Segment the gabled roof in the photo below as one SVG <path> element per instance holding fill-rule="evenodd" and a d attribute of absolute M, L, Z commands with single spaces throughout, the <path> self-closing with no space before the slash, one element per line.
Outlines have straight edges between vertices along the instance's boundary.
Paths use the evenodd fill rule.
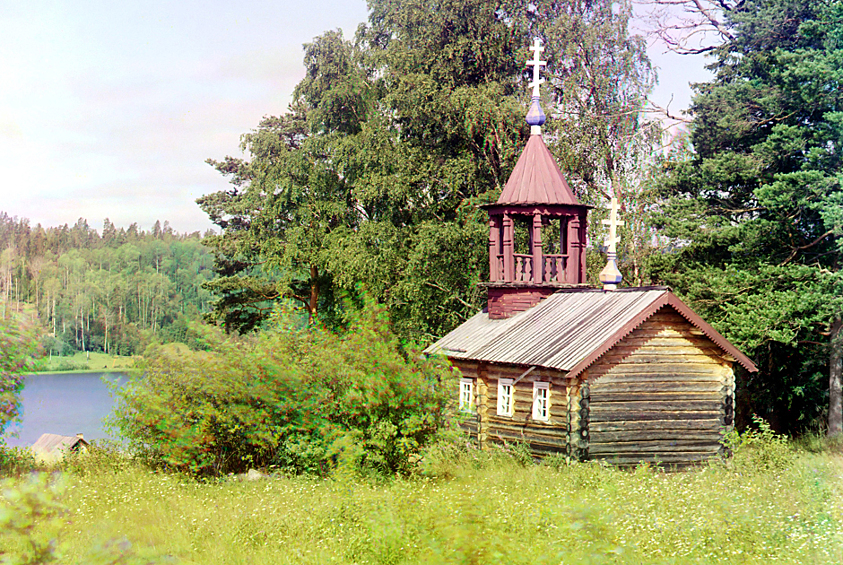
<path fill-rule="evenodd" d="M 426 349 L 426 353 L 441 353 L 451 358 L 544 367 L 568 372 L 571 377 L 578 375 L 659 310 L 670 306 L 749 371 L 754 372 L 758 370 L 751 361 L 665 287 L 652 287 L 609 291 L 594 289 L 564 289 L 555 293 L 536 306 L 506 319 L 489 319 L 487 311 L 482 311 Z"/>
<path fill-rule="evenodd" d="M 56 434 L 43 433 L 32 447 L 33 454 L 37 457 L 52 459 L 59 459 L 78 446 L 87 446 L 88 444 L 81 436 L 64 436 Z"/>
<path fill-rule="evenodd" d="M 496 204 L 546 204 L 581 205 L 568 185 L 554 158 L 544 143 L 541 135 L 531 135 L 525 148 L 518 160 Z"/>

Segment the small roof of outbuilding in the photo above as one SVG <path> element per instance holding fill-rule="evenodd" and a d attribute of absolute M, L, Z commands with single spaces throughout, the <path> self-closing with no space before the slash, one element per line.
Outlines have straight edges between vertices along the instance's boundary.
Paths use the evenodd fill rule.
<path fill-rule="evenodd" d="M 498 205 L 549 204 L 570 205 L 581 205 L 571 190 L 554 158 L 546 146 L 541 135 L 531 135 L 508 180 L 497 202 Z"/>
<path fill-rule="evenodd" d="M 750 372 L 758 370 L 750 360 L 664 286 L 607 291 L 596 289 L 561 289 L 532 308 L 505 319 L 490 319 L 485 309 L 426 349 L 425 353 L 441 353 L 451 358 L 543 367 L 569 372 L 569 376 L 577 376 L 625 337 L 662 308 L 671 307 Z"/>
<path fill-rule="evenodd" d="M 81 434 L 74 436 L 64 436 L 56 434 L 44 433 L 39 438 L 32 447 L 33 454 L 37 457 L 53 459 L 59 459 L 69 452 L 80 446 L 89 446 L 88 442 L 84 440 Z"/>

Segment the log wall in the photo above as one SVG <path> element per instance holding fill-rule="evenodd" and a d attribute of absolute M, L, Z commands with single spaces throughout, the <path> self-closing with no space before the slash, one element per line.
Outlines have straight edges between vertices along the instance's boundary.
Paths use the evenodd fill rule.
<path fill-rule="evenodd" d="M 540 456 L 555 453 L 566 453 L 570 451 L 569 442 L 572 420 L 568 418 L 571 393 L 565 373 L 541 368 L 535 369 L 513 385 L 513 413 L 511 417 L 497 415 L 498 379 L 519 379 L 529 367 L 500 365 L 455 360 L 454 364 L 466 378 L 475 378 L 474 392 L 477 403 L 474 417 L 470 418 L 463 426 L 482 446 L 489 442 L 498 443 L 526 442 L 535 455 Z M 547 421 L 532 419 L 533 385 L 536 381 L 549 382 L 549 417 Z M 575 417 L 573 425 L 577 422 Z"/>
<path fill-rule="evenodd" d="M 587 457 L 625 465 L 646 462 L 685 465 L 709 459 L 720 453 L 723 434 L 732 428 L 735 384 L 731 358 L 680 315 L 669 308 L 655 314 L 590 367 L 585 377 L 580 410 L 584 404 L 587 418 L 583 423 L 587 438 Z"/>

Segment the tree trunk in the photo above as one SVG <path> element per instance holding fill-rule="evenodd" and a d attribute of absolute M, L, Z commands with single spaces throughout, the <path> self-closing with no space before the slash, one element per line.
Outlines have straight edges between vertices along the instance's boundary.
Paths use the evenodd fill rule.
<path fill-rule="evenodd" d="M 318 299 L 319 291 L 317 280 L 319 272 L 316 266 L 312 265 L 311 268 L 310 294 L 308 307 L 309 313 L 309 319 L 311 322 L 317 314 Z"/>
<path fill-rule="evenodd" d="M 829 401 L 828 436 L 843 434 L 843 393 L 841 385 L 841 373 L 843 373 L 843 334 L 840 329 L 843 325 L 843 319 L 838 318 L 832 325 L 831 330 L 829 365 Z"/>

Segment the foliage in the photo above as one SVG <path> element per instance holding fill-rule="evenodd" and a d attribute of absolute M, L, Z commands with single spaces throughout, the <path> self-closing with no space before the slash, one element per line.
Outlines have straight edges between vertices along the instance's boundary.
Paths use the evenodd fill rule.
<path fill-rule="evenodd" d="M 91 546 L 84 549 L 82 559 L 68 561 L 58 545 L 62 522 L 67 523 L 68 509 L 63 502 L 67 495 L 67 483 L 48 473 L 32 473 L 26 479 L 14 480 L 8 479 L 0 483 L 2 498 L 0 502 L 0 555 L 5 563 L 13 565 L 40 565 L 56 562 L 92 565 L 149 565 L 166 561 L 156 557 L 150 558 L 135 550 L 129 540 L 122 536 L 103 542 L 99 539 L 91 540 Z"/>
<path fill-rule="evenodd" d="M 724 439 L 723 444 L 731 454 L 729 463 L 739 470 L 762 471 L 780 471 L 793 461 L 792 452 L 789 445 L 787 436 L 775 433 L 767 422 L 754 414 L 752 420 L 756 427 L 740 432 L 734 429 L 729 432 Z"/>
<path fill-rule="evenodd" d="M 150 232 L 139 230 L 137 224 L 118 229 L 106 219 L 101 235 L 82 218 L 74 225 L 44 228 L 40 224 L 32 228 L 26 219 L 13 218 L 0 211 L 0 301 L 5 296 L 7 308 L 18 309 L 22 303 L 33 305 L 42 323 L 50 331 L 42 340 L 47 356 L 67 356 L 76 351 L 100 351 L 105 353 L 128 355 L 141 353 L 150 340 L 176 338 L 184 319 L 197 321 L 209 305 L 211 294 L 201 286 L 213 277 L 212 259 L 199 233 L 178 234 L 165 222 L 163 228 L 157 221 Z"/>
<path fill-rule="evenodd" d="M 61 501 L 68 513 L 55 537 L 58 551 L 66 562 L 90 562 L 86 556 L 105 539 L 125 540 L 137 555 L 213 565 L 219 563 L 454 563 L 573 564 L 596 563 L 625 564 L 796 563 L 837 564 L 843 557 L 843 497 L 839 477 L 842 470 L 838 457 L 791 452 L 789 464 L 780 470 L 738 469 L 717 465 L 674 474 L 643 467 L 628 472 L 592 463 L 523 466 L 501 453 L 456 455 L 447 479 L 412 477 L 370 480 L 279 476 L 254 482 L 231 480 L 196 482 L 175 474 L 153 472 L 133 465 L 117 473 L 68 474 Z M 45 524 L 37 525 L 35 535 L 46 534 Z"/>
<path fill-rule="evenodd" d="M 25 475 L 33 471 L 36 467 L 36 461 L 30 448 L 12 447 L 0 443 L 0 477 L 12 477 Z"/>
<path fill-rule="evenodd" d="M 808 428 L 827 414 L 821 407 L 832 401 L 831 415 L 840 420 L 839 390 L 829 398 L 826 384 L 835 348 L 843 302 L 843 274 L 839 269 L 843 226 L 841 128 L 843 49 L 839 30 L 843 27 L 843 5 L 838 1 L 815 0 L 804 2 L 777 0 L 770 2 L 741 2 L 724 13 L 725 42 L 716 49 L 715 80 L 698 85 L 693 104 L 692 154 L 669 165 L 663 187 L 669 200 L 659 221 L 677 252 L 653 257 L 652 266 L 660 280 L 671 285 L 729 339 L 752 357 L 763 372 L 738 386 L 746 391 L 747 412 L 763 415 L 776 429 L 795 431 Z"/>
<path fill-rule="evenodd" d="M 607 179 L 620 179 L 628 165 L 618 154 L 642 128 L 637 113 L 653 80 L 642 39 L 628 36 L 629 4 L 608 2 L 492 2 L 485 0 L 442 0 L 434 6 L 418 0 L 399 2 L 372 0 L 368 22 L 360 26 L 353 43 L 332 30 L 305 46 L 306 75 L 294 91 L 294 101 L 286 115 L 266 118 L 241 140 L 247 158 L 208 162 L 231 180 L 232 188 L 200 198 L 199 205 L 224 232 L 208 241 L 214 248 L 219 278 L 208 285 L 218 297 L 212 317 L 229 330 L 247 331 L 262 324 L 278 300 L 291 299 L 328 326 L 341 320 L 341 297 L 357 298 L 359 285 L 387 307 L 399 336 L 423 342 L 445 333 L 481 309 L 484 296 L 475 286 L 487 278 L 487 215 L 476 206 L 496 200 L 527 138 L 524 62 L 534 35 L 546 39 L 549 77 L 545 103 L 549 110 L 548 141 L 573 175 L 572 184 L 585 201 L 593 202 L 606 192 Z"/>
<path fill-rule="evenodd" d="M 66 510 L 59 500 L 59 496 L 63 489 L 48 473 L 37 473 L 29 476 L 27 480 L 16 482 L 7 479 L 0 483 L 3 499 L 0 508 L 0 539 L 5 538 L 2 546 L 6 550 L 0 550 L 0 555 L 13 548 L 13 553 L 4 562 L 20 565 L 44 564 L 56 561 L 56 533 L 60 521 Z"/>
<path fill-rule="evenodd" d="M 0 314 L 0 445 L 2 445 L 2 434 L 9 423 L 18 420 L 20 413 L 20 393 L 23 387 L 23 375 L 29 368 L 37 349 L 37 336 L 33 322 L 27 315 L 9 313 L 9 317 Z M 0 300 L 0 309 L 5 310 L 5 304 Z"/>
<path fill-rule="evenodd" d="M 201 475 L 244 471 L 250 467 L 278 467 L 300 472 L 324 473 L 341 463 L 356 470 L 369 469 L 384 473 L 408 472 L 411 458 L 435 436 L 444 422 L 448 401 L 455 396 L 452 371 L 438 359 L 425 359 L 412 347 L 403 348 L 389 330 L 385 313 L 370 305 L 339 335 L 318 326 L 303 326 L 293 313 L 278 311 L 266 331 L 247 337 L 216 336 L 208 351 L 174 352 L 159 346 L 148 351 L 145 372 L 118 391 L 119 401 L 113 418 L 118 431 L 148 460 Z"/>

